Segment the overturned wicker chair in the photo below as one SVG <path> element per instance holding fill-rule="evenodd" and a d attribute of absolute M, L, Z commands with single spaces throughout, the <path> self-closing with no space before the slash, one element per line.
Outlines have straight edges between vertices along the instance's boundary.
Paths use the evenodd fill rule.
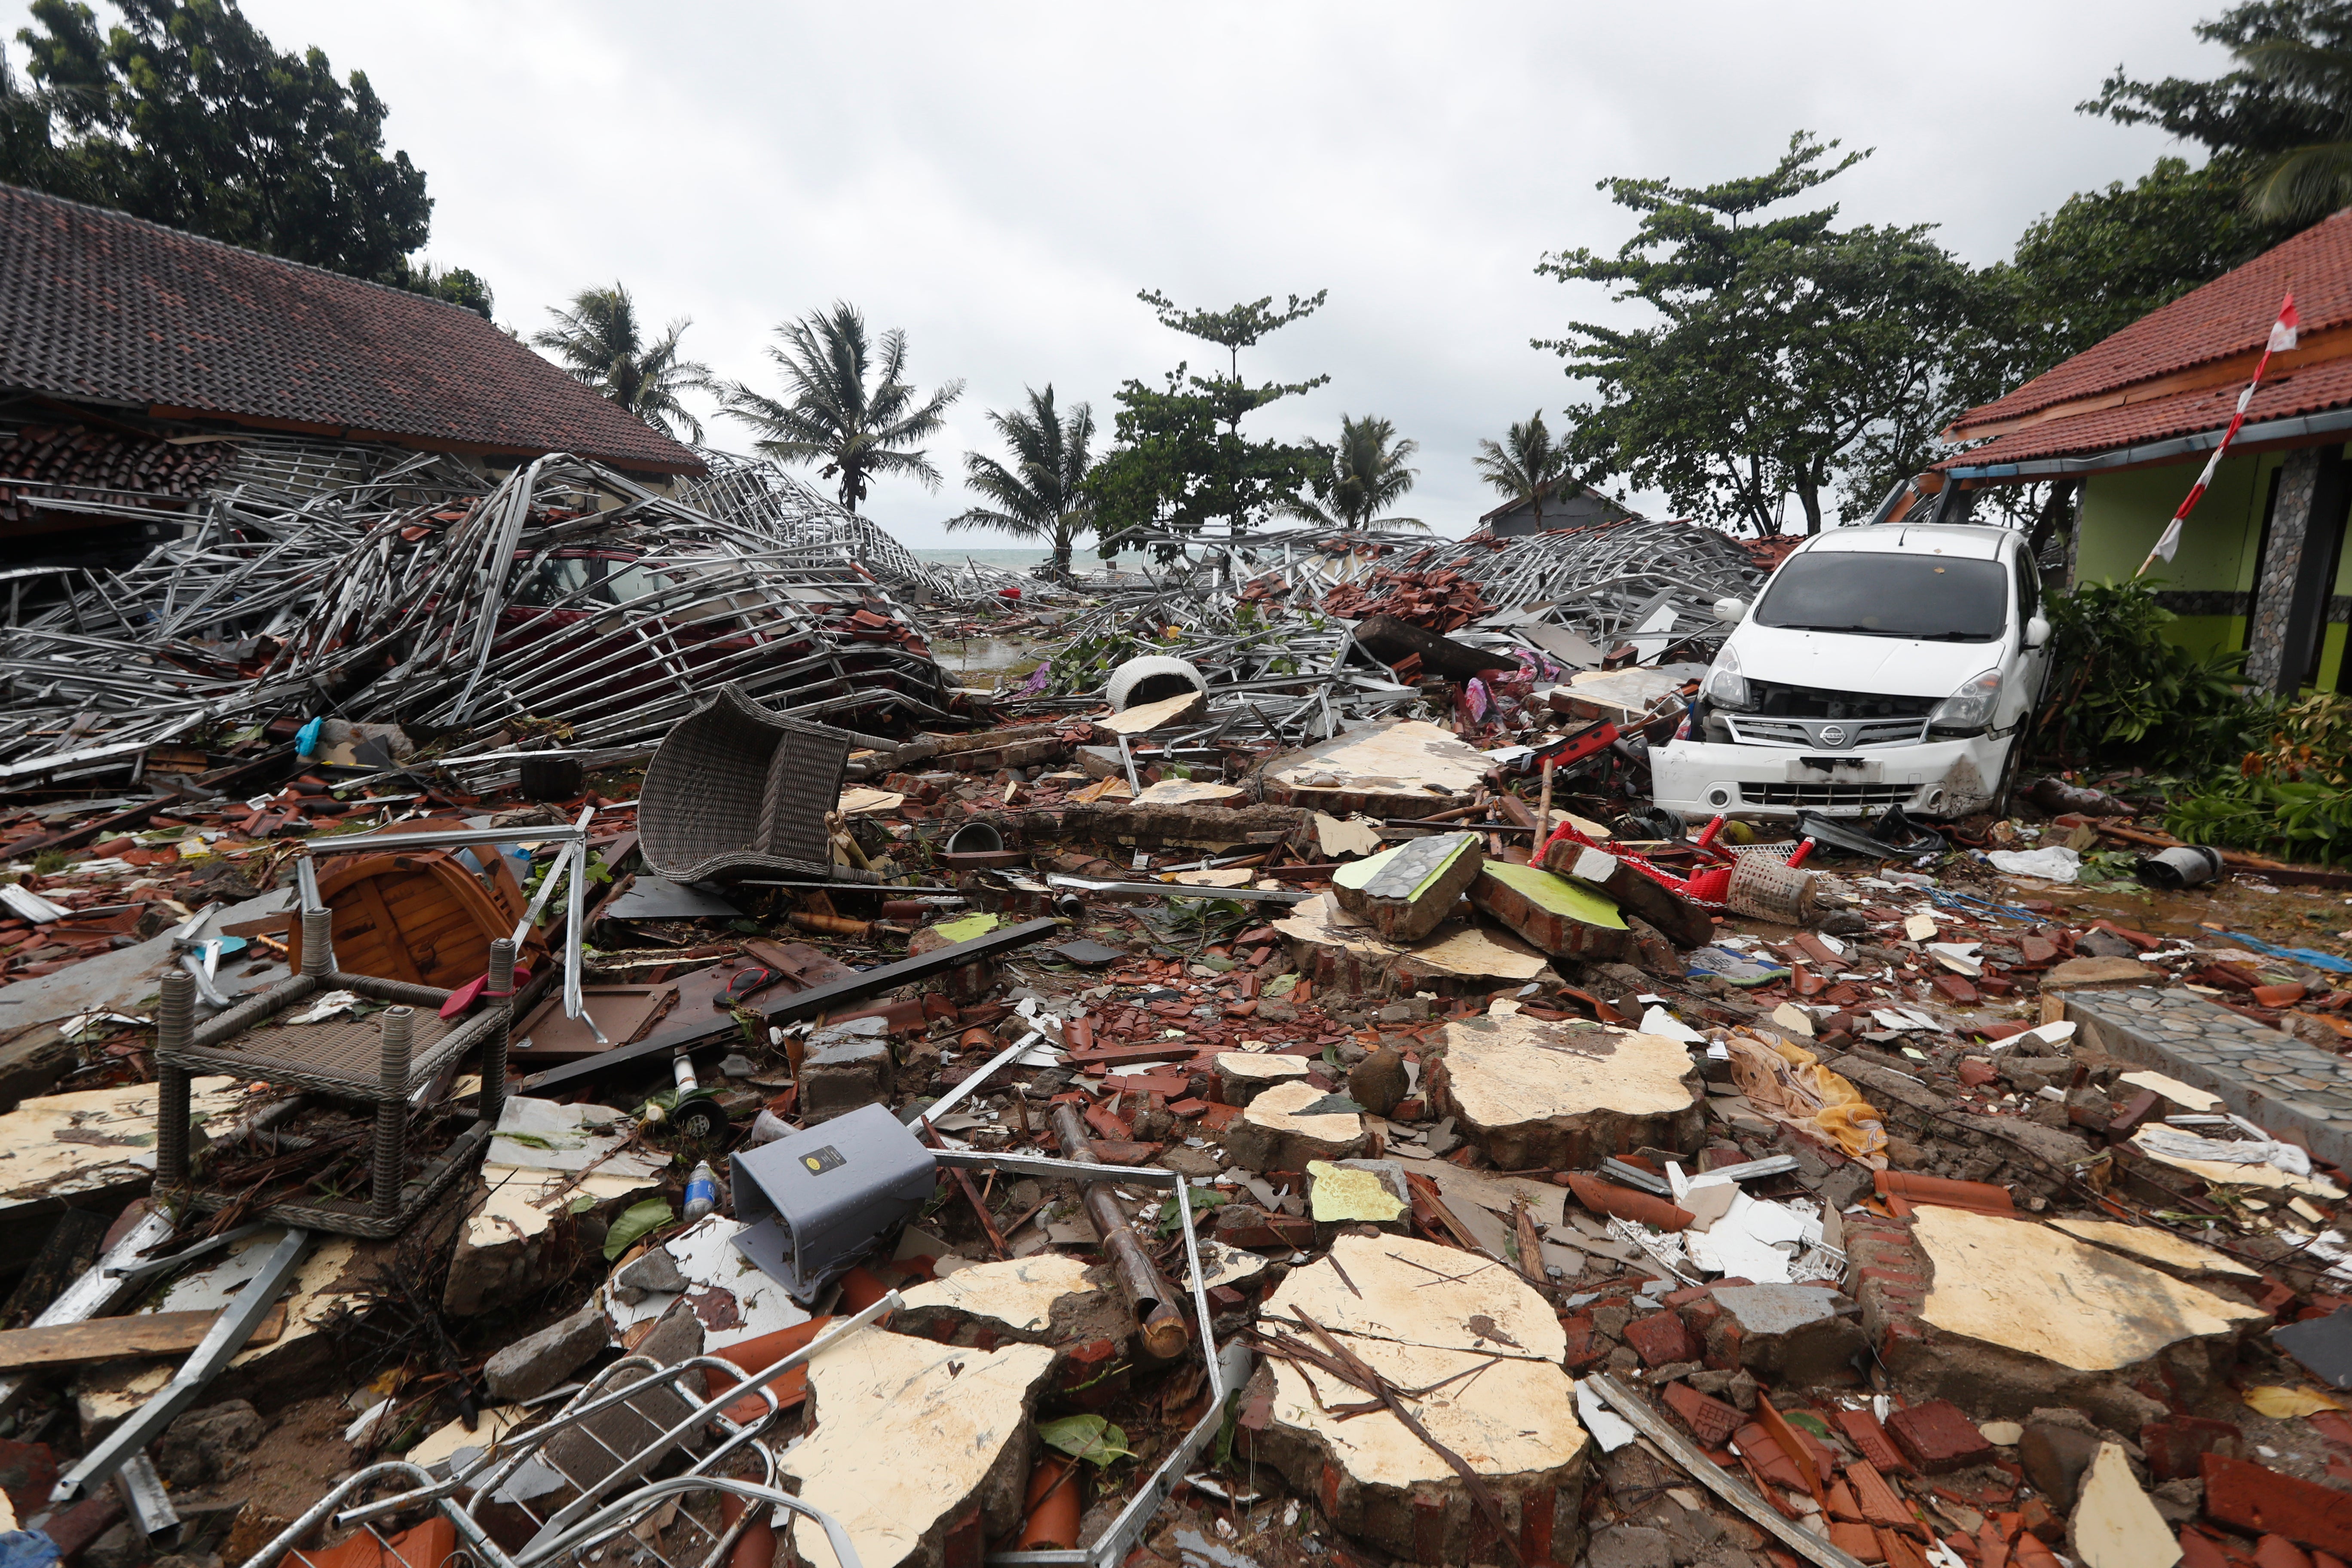
<path fill-rule="evenodd" d="M 646 772 L 638 811 L 641 850 L 647 864 L 661 876 L 681 882 L 735 879 L 763 874 L 833 880 L 872 880 L 872 875 L 834 864 L 826 816 L 836 805 L 854 738 L 846 731 L 772 712 L 730 682 L 681 721 L 665 738 Z"/>

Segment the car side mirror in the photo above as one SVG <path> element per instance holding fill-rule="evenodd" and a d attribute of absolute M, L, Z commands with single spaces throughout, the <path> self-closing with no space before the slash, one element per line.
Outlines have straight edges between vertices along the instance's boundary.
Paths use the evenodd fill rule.
<path fill-rule="evenodd" d="M 1743 619 L 1748 608 L 1747 602 L 1736 596 L 1726 596 L 1717 600 L 1712 606 L 1714 614 L 1721 621 L 1736 623 Z"/>
<path fill-rule="evenodd" d="M 2049 642 L 2052 633 L 2052 626 L 2045 617 L 2034 616 L 2027 622 L 2024 633 L 2024 647 L 2030 650 L 2042 648 Z"/>

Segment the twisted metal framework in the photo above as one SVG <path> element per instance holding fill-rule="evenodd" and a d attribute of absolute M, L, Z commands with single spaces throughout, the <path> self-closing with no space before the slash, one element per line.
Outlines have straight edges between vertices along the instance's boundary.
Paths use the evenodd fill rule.
<path fill-rule="evenodd" d="M 459 458 L 383 447 L 261 437 L 247 444 L 183 530 L 128 569 L 77 568 L 11 574 L 0 641 L 0 783 L 117 766 L 146 747 L 226 722 L 337 712 L 477 731 L 525 717 L 563 722 L 593 763 L 647 748 L 707 689 L 731 680 L 793 713 L 943 716 L 948 689 L 912 618 L 862 564 L 862 552 L 887 535 L 823 507 L 792 515 L 793 481 L 769 469 L 761 505 L 741 468 L 725 517 L 565 454 L 539 458 L 492 482 Z M 496 771 L 467 781 L 484 788 L 505 776 Z M 488 740 L 450 755 L 490 752 Z"/>
<path fill-rule="evenodd" d="M 1654 521 L 1638 518 L 1498 541 L 1475 536 L 1446 558 L 1478 584 L 1488 601 L 1511 609 L 1532 610 L 1586 637 L 1597 647 L 1607 648 L 1671 605 L 1677 632 L 1687 635 L 1717 624 L 1713 605 L 1718 597 L 1751 597 L 1766 575 L 1735 540 L 1716 531 L 1684 521 Z"/>

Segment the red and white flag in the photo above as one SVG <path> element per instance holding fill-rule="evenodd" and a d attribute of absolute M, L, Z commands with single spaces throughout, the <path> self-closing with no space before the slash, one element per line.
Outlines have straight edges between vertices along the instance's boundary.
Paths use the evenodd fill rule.
<path fill-rule="evenodd" d="M 2250 382 L 2239 395 L 2232 418 L 2200 473 L 2136 575 L 2143 574 L 2159 557 L 2168 563 L 2174 558 L 2182 536 L 2185 520 L 2208 489 L 2219 466 L 2243 423 L 2257 388 L 2273 353 L 2294 349 L 2297 344 L 2300 322 L 2291 290 L 2285 297 Z"/>

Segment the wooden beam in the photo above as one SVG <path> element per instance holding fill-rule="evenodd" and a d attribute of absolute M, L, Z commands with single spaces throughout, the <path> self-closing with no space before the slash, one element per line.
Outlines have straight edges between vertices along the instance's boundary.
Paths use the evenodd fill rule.
<path fill-rule="evenodd" d="M 135 1314 L 0 1331 L 0 1371 L 48 1370 L 101 1363 L 125 1358 L 183 1355 L 195 1349 L 218 1319 L 219 1311 L 181 1311 Z M 259 1344 L 273 1342 L 283 1331 L 285 1314 L 282 1304 L 274 1307 L 247 1343 Z"/>

